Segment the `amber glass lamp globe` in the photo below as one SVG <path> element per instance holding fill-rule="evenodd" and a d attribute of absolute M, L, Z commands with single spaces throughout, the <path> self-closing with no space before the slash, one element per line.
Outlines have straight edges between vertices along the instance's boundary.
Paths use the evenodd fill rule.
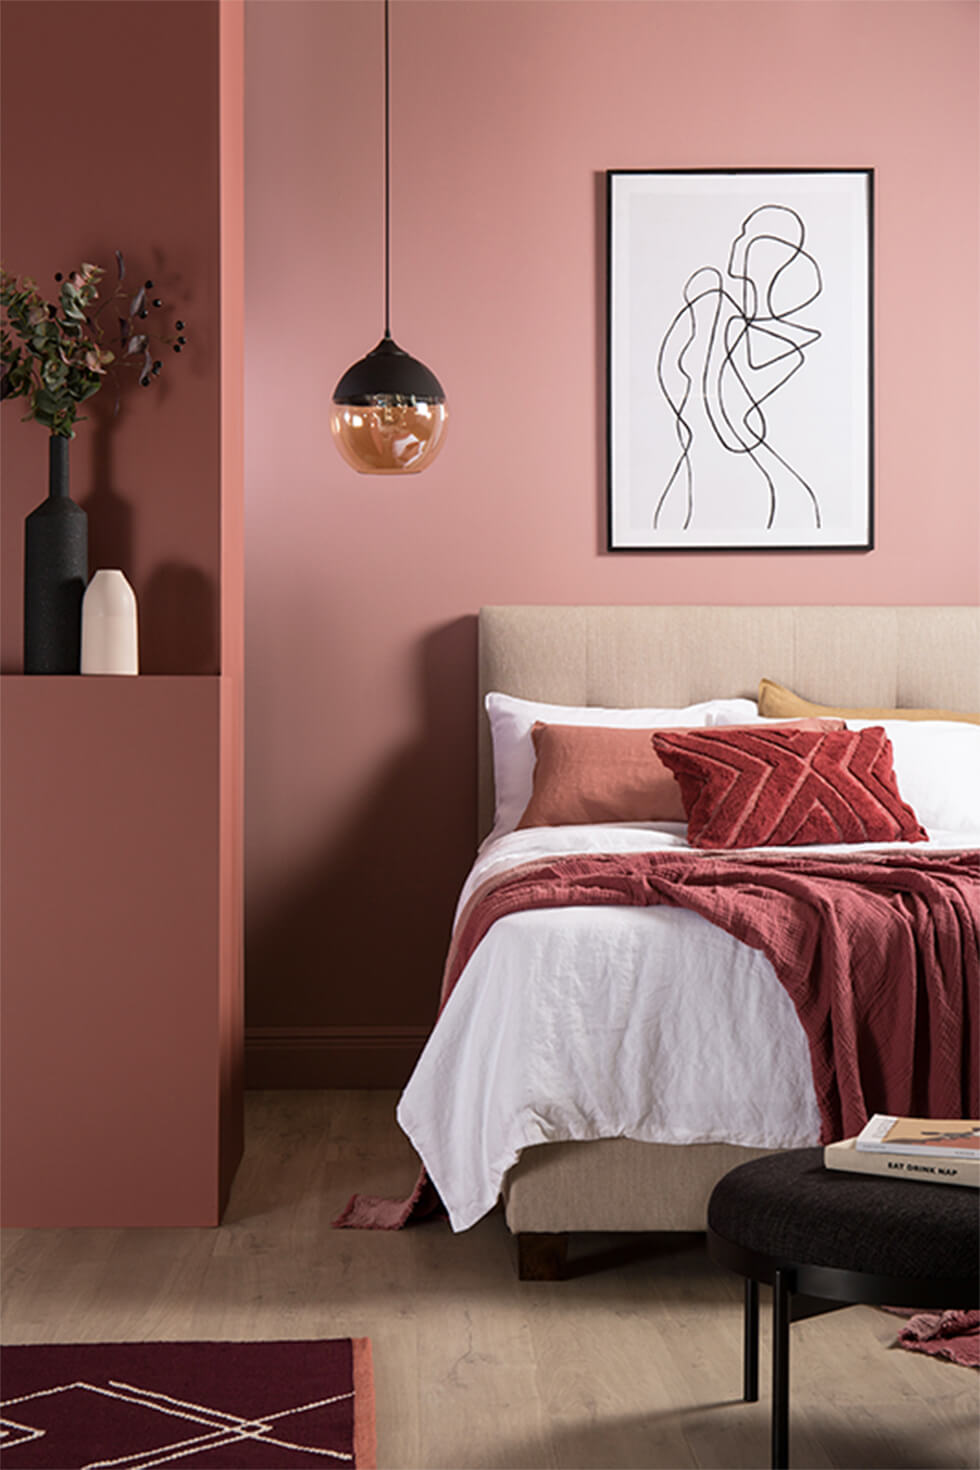
<path fill-rule="evenodd" d="M 339 453 L 352 468 L 364 474 L 416 473 L 429 466 L 438 455 L 445 440 L 448 413 L 444 393 L 438 379 L 426 366 L 403 351 L 387 333 L 375 349 L 345 372 L 334 391 L 331 408 L 331 430 Z"/>

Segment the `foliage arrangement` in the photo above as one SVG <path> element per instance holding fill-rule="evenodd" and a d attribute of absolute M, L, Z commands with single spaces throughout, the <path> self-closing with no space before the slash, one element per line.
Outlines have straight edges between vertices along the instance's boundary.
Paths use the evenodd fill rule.
<path fill-rule="evenodd" d="M 25 421 L 35 419 L 55 435 L 73 439 L 79 406 L 103 387 L 109 369 L 120 366 L 133 367 L 140 385 L 148 388 L 162 369 L 162 361 L 154 356 L 154 345 L 159 340 L 180 353 L 187 337 L 157 339 L 143 325 L 153 308 L 161 308 L 164 302 L 149 295 L 154 283 L 148 279 L 131 297 L 123 285 L 126 266 L 121 252 L 116 252 L 118 280 L 114 293 L 93 311 L 105 270 L 88 262 L 65 277 L 59 272 L 54 279 L 60 283 L 57 303 L 44 299 L 31 277 L 19 278 L 0 270 L 0 305 L 2 309 L 0 398 L 26 397 L 29 403 Z M 100 314 L 115 303 L 119 337 L 117 353 L 107 348 Z M 183 333 L 184 322 L 176 322 L 177 331 Z"/>

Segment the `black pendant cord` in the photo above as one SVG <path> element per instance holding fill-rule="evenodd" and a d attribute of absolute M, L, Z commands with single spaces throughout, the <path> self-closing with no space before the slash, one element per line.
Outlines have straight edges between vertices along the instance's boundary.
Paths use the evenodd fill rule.
<path fill-rule="evenodd" d="M 383 182 L 384 334 L 373 350 L 352 365 L 336 384 L 332 400 L 335 405 L 358 407 L 375 403 L 382 399 L 410 401 L 413 408 L 420 404 L 444 405 L 445 394 L 437 377 L 425 365 L 398 346 L 391 337 L 391 193 L 390 20 L 390 0 L 384 0 L 384 97 Z M 428 425 L 426 436 L 433 451 L 441 439 L 443 412 L 436 432 Z M 347 456 L 353 464 L 358 455 Z"/>
<path fill-rule="evenodd" d="M 390 77 L 389 54 L 389 0 L 384 0 L 384 266 L 385 288 L 385 338 L 390 338 Z"/>

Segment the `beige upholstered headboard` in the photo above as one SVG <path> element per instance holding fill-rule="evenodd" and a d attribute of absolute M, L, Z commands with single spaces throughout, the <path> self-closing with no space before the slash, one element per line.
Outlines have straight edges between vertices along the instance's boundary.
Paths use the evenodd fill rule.
<path fill-rule="evenodd" d="M 760 677 L 770 677 L 815 702 L 856 706 L 925 706 L 971 711 L 980 708 L 980 609 L 971 607 L 498 606 L 481 608 L 479 619 L 479 830 L 482 837 L 492 826 L 493 790 L 489 730 L 482 699 L 491 690 L 562 704 L 614 706 L 679 705 L 714 697 L 756 695 Z"/>

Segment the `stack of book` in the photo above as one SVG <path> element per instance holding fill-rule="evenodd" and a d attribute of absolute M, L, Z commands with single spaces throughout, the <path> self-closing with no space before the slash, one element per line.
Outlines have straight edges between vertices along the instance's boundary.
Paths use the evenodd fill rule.
<path fill-rule="evenodd" d="M 904 1179 L 980 1187 L 980 1120 L 968 1119 L 947 1120 L 905 1118 L 875 1114 L 857 1137 L 826 1145 L 824 1151 L 824 1163 L 827 1168 Z"/>

